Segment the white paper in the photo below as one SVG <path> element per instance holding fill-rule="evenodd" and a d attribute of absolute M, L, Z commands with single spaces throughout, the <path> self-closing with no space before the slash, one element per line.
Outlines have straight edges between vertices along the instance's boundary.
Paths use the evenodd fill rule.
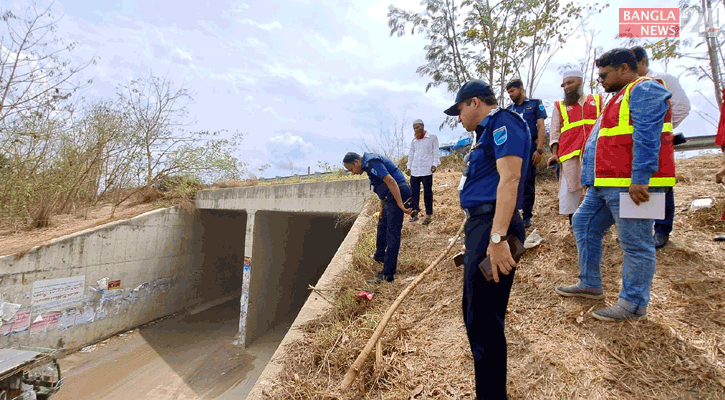
<path fill-rule="evenodd" d="M 659 220 L 664 219 L 665 213 L 665 193 L 649 193 L 649 201 L 641 203 L 638 207 L 631 198 L 628 192 L 622 192 L 620 195 L 620 207 L 619 214 L 620 218 L 650 219 Z"/>

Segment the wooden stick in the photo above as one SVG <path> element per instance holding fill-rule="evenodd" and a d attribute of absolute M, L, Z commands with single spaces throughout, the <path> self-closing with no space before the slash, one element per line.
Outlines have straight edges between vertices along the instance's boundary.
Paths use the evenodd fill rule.
<path fill-rule="evenodd" d="M 420 283 L 431 270 L 437 266 L 450 251 L 463 231 L 466 221 L 464 220 L 454 238 L 441 255 L 412 281 L 400 294 L 386 312 L 377 327 L 372 336 L 353 364 L 349 367 L 339 388 L 343 393 L 348 391 L 354 380 L 357 376 L 382 334 L 389 321 L 394 313 L 408 294 Z"/>

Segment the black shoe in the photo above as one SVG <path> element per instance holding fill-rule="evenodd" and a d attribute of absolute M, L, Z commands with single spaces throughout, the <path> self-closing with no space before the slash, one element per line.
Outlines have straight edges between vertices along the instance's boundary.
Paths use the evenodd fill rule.
<path fill-rule="evenodd" d="M 524 218 L 523 221 L 523 227 L 526 229 L 530 227 L 531 225 L 531 223 L 530 218 Z"/>
<path fill-rule="evenodd" d="M 663 247 L 667 244 L 669 239 L 669 235 L 666 235 L 655 231 L 654 236 L 655 248 L 658 249 Z"/>
<path fill-rule="evenodd" d="M 375 284 L 379 284 L 383 282 L 393 282 L 394 278 L 394 275 L 389 275 L 379 274 L 375 277 L 369 279 L 365 282 Z"/>

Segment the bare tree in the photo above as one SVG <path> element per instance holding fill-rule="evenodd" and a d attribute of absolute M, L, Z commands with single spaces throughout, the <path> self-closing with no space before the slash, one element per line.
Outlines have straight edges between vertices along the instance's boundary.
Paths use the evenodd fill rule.
<path fill-rule="evenodd" d="M 27 9 L 25 15 L 19 16 L 8 10 L 0 10 L 0 17 L 3 30 L 0 33 L 0 150 L 5 149 L 17 136 L 27 133 L 19 127 L 29 118 L 46 117 L 64 111 L 69 104 L 67 100 L 84 85 L 89 84 L 91 80 L 81 83 L 77 82 L 80 72 L 95 61 L 94 59 L 77 65 L 68 59 L 68 54 L 77 46 L 77 42 L 67 43 L 55 35 L 58 19 L 53 17 L 50 8 L 39 10 L 33 5 Z"/>
<path fill-rule="evenodd" d="M 406 137 L 405 133 L 407 129 L 412 129 L 412 126 L 409 127 L 405 114 L 401 117 L 394 120 L 392 131 L 381 126 L 378 132 L 373 134 L 367 138 L 360 136 L 361 146 L 365 151 L 377 153 L 384 156 L 397 164 L 403 157 L 407 155 L 408 145 L 413 138 L 412 134 Z"/>

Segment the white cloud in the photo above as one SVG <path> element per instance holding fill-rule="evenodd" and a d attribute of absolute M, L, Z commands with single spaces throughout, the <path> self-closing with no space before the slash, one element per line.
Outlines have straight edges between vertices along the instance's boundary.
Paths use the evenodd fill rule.
<path fill-rule="evenodd" d="M 172 50 L 172 54 L 178 57 L 179 59 L 187 61 L 192 61 L 193 59 L 192 54 L 187 51 L 181 48 L 177 47 Z"/>
<path fill-rule="evenodd" d="M 278 21 L 274 21 L 269 23 L 260 23 L 253 21 L 249 19 L 243 19 L 239 20 L 240 23 L 250 25 L 263 30 L 270 31 L 274 29 L 280 29 L 282 28 L 282 24 Z"/>
<path fill-rule="evenodd" d="M 306 86 L 317 86 L 321 84 L 321 82 L 314 78 L 310 77 L 306 71 L 299 69 L 291 69 L 277 63 L 265 66 L 267 71 L 271 74 L 276 77 L 283 78 L 292 78 L 296 80 L 302 84 Z"/>
<path fill-rule="evenodd" d="M 280 115 L 275 111 L 276 110 L 269 106 L 265 108 L 264 107 L 263 111 L 270 114 L 277 120 L 281 122 L 291 123 L 296 121 L 293 119 L 287 118 Z"/>
<path fill-rule="evenodd" d="M 270 155 L 270 163 L 275 166 L 281 169 L 285 169 L 289 170 L 293 168 L 296 170 L 304 169 L 309 163 L 308 157 L 314 153 L 315 149 L 314 145 L 306 141 L 301 137 L 288 132 L 281 135 L 270 138 L 266 144 L 268 154 Z"/>
<path fill-rule="evenodd" d="M 353 37 L 349 36 L 343 36 L 341 42 L 335 47 L 335 51 L 342 51 L 357 55 L 366 59 L 369 52 L 369 47 L 361 43 Z"/>

